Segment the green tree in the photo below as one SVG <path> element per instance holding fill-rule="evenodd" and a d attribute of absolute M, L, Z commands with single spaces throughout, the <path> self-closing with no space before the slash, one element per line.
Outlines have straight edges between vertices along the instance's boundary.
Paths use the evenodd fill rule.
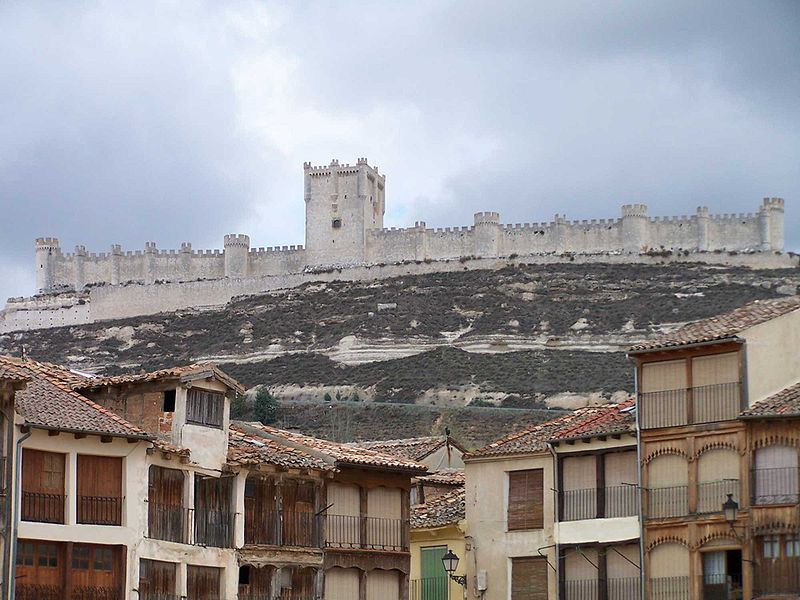
<path fill-rule="evenodd" d="M 326 392 L 324 396 L 324 401 L 328 403 L 330 403 L 332 402 L 332 398 L 329 392 Z"/>
<path fill-rule="evenodd" d="M 245 394 L 241 394 L 237 393 L 231 401 L 230 414 L 231 419 L 247 421 L 248 420 L 252 420 L 252 408 Z"/>
<path fill-rule="evenodd" d="M 262 423 L 267 424 L 273 423 L 277 420 L 278 402 L 276 398 L 265 388 L 260 388 L 256 394 L 254 404 L 254 411 L 256 419 Z"/>

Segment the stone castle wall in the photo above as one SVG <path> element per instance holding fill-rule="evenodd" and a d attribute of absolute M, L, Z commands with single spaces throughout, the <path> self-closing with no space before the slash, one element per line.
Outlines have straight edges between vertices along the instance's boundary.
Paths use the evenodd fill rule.
<path fill-rule="evenodd" d="M 97 291 L 105 286 L 125 288 L 125 284 L 139 284 L 150 290 L 144 297 L 145 302 L 159 294 L 155 285 L 170 283 L 197 291 L 189 283 L 210 280 L 218 283 L 200 286 L 203 290 L 219 289 L 225 292 L 194 296 L 196 305 L 215 304 L 220 299 L 250 291 L 240 280 L 261 281 L 258 292 L 264 290 L 266 278 L 279 288 L 304 279 L 304 273 L 329 267 L 346 268 L 417 261 L 441 265 L 444 261 L 463 258 L 493 258 L 515 256 L 544 257 L 565 255 L 628 255 L 635 258 L 652 251 L 709 252 L 779 252 L 783 250 L 784 200 L 766 197 L 756 213 L 711 215 L 707 207 L 699 207 L 694 215 L 675 217 L 650 217 L 645 204 L 623 205 L 620 218 L 572 221 L 559 214 L 550 222 L 502 224 L 498 212 L 476 212 L 472 226 L 429 229 L 423 221 L 409 228 L 384 228 L 385 177 L 363 157 L 354 165 L 333 162 L 325 166 L 304 165 L 304 199 L 306 207 L 306 245 L 253 249 L 247 234 L 224 235 L 223 250 L 194 250 L 188 241 L 175 250 L 158 249 L 152 241 L 142 250 L 126 251 L 114 244 L 108 253 L 89 253 L 80 245 L 71 253 L 63 253 L 57 238 L 38 238 L 35 245 L 37 289 L 49 297 L 17 300 L 8 303 L 5 314 L 27 312 L 26 323 L 55 323 L 51 304 L 61 302 L 64 313 L 61 325 L 84 321 L 91 312 L 91 319 L 120 317 L 124 309 L 101 308 L 96 301 L 113 292 Z M 195 305 L 183 301 L 183 292 L 173 291 L 174 304 L 159 305 L 159 311 Z M 90 310 L 82 304 L 87 289 L 94 307 Z M 137 291 L 120 292 L 122 305 Z"/>
<path fill-rule="evenodd" d="M 153 284 L 133 283 L 92 287 L 79 292 L 73 291 L 37 295 L 31 298 L 12 298 L 0 314 L 0 333 L 86 324 L 105 320 L 127 318 L 183 309 L 205 309 L 221 307 L 236 297 L 289 289 L 309 282 L 360 281 L 429 273 L 501 268 L 517 262 L 544 264 L 564 263 L 593 265 L 638 263 L 654 265 L 678 262 L 715 264 L 760 269 L 797 268 L 800 264 L 796 255 L 758 252 L 743 253 L 710 252 L 704 253 L 643 254 L 534 254 L 513 259 L 503 258 L 450 259 L 434 261 L 411 260 L 388 264 L 323 269 L 236 279 L 217 279 Z"/>
<path fill-rule="evenodd" d="M 344 256 L 334 250 L 309 253 L 302 245 L 271 248 L 251 248 L 247 235 L 225 235 L 224 250 L 192 250 L 191 244 L 183 243 L 180 250 L 160 250 L 148 242 L 144 251 L 124 252 L 116 245 L 110 253 L 90 254 L 78 246 L 74 253 L 62 253 L 56 238 L 37 239 L 37 283 L 40 290 L 81 289 L 88 285 L 125 283 L 184 282 L 206 279 L 228 279 L 281 275 L 300 272 L 305 268 L 331 265 L 384 264 L 407 260 L 440 260 L 464 257 L 494 257 L 557 253 L 590 254 L 626 252 L 636 254 L 663 249 L 677 251 L 783 251 L 783 200 L 768 197 L 757 213 L 712 215 L 702 206 L 695 215 L 676 217 L 648 217 L 645 205 L 622 206 L 622 218 L 572 221 L 557 215 L 552 222 L 501 224 L 498 213 L 476 213 L 473 227 L 433 228 L 420 221 L 410 228 L 365 229 L 359 253 L 354 254 L 351 239 Z"/>

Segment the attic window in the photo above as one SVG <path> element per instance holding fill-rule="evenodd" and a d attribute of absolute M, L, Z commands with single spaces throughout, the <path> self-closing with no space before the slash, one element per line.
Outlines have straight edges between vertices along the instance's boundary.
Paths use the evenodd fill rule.
<path fill-rule="evenodd" d="M 337 229 L 341 228 L 342 224 L 341 219 L 337 218 L 338 219 L 333 219 L 332 223 L 332 227 L 335 229 Z"/>
<path fill-rule="evenodd" d="M 223 413 L 225 405 L 224 394 L 192 388 L 188 391 L 187 406 L 187 415 L 186 419 L 187 423 L 212 427 L 222 428 L 223 422 Z"/>
<path fill-rule="evenodd" d="M 175 412 L 176 390 L 172 390 L 167 390 L 163 392 L 163 399 L 162 412 Z"/>

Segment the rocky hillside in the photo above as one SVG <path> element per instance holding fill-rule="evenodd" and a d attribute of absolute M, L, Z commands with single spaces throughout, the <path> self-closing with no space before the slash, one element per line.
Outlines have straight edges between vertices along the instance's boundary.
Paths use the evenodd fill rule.
<path fill-rule="evenodd" d="M 796 270 L 762 270 L 694 264 L 634 265 L 566 265 L 515 264 L 499 269 L 418 275 L 368 282 L 338 282 L 309 284 L 286 291 L 236 299 L 223 309 L 181 312 L 0 336 L 0 352 L 16 354 L 22 345 L 34 357 L 64 363 L 83 370 L 108 373 L 153 368 L 203 359 L 215 359 L 249 386 L 266 385 L 285 402 L 318 402 L 324 398 L 442 406 L 571 407 L 632 390 L 631 368 L 623 353 L 630 344 L 688 321 L 717 314 L 756 299 L 796 293 L 800 275 Z"/>

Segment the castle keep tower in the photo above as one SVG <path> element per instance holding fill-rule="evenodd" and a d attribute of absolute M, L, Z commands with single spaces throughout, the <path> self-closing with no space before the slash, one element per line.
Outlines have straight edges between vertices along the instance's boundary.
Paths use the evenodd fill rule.
<path fill-rule="evenodd" d="M 306 205 L 306 250 L 308 264 L 328 265 L 333 264 L 349 265 L 363 263 L 366 258 L 366 234 L 368 230 L 382 229 L 385 209 L 385 176 L 379 174 L 377 168 L 369 166 L 366 158 L 359 158 L 356 165 L 340 165 L 334 158 L 328 166 L 313 166 L 309 163 L 304 163 L 304 197 Z"/>
<path fill-rule="evenodd" d="M 44 237 L 35 239 L 36 277 L 36 283 L 37 291 L 42 292 L 51 289 L 55 284 L 55 267 L 57 258 L 61 253 L 58 239 L 53 237 Z"/>
<path fill-rule="evenodd" d="M 231 278 L 243 278 L 248 276 L 248 258 L 250 243 L 249 236 L 244 234 L 228 234 L 224 236 L 224 272 L 226 277 Z"/>
<path fill-rule="evenodd" d="M 631 204 L 622 206 L 622 244 L 624 252 L 635 253 L 639 253 L 645 251 L 648 245 L 649 233 L 649 220 L 647 214 L 647 206 L 643 204 Z"/>

